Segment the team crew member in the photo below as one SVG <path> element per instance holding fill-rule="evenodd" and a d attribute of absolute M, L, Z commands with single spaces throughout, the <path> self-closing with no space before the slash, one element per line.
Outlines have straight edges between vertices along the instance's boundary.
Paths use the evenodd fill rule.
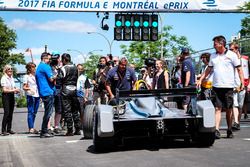
<path fill-rule="evenodd" d="M 195 85 L 195 71 L 189 51 L 189 49 L 187 48 L 182 48 L 181 57 L 180 57 L 182 62 L 181 73 L 181 82 L 184 88 L 190 86 Z M 185 96 L 183 100 L 182 105 L 185 111 L 187 111 L 187 107 L 191 99 L 191 97 L 189 96 Z"/>
<path fill-rule="evenodd" d="M 59 78 L 61 79 L 62 87 L 62 91 L 61 91 L 64 116 L 64 118 L 67 124 L 67 131 L 66 136 L 81 135 L 80 128 L 81 124 L 80 121 L 80 117 L 78 107 L 79 107 L 78 102 L 76 89 L 77 85 L 78 71 L 77 67 L 75 65 L 71 64 L 71 57 L 69 54 L 65 53 L 61 56 L 62 64 L 63 62 L 63 67 L 61 67 L 61 70 L 58 77 Z M 73 123 L 75 128 L 75 132 L 73 134 Z"/>
<path fill-rule="evenodd" d="M 217 52 L 211 55 L 208 67 L 205 71 L 201 76 L 200 80 L 197 82 L 197 86 L 201 86 L 202 80 L 208 76 L 212 71 L 212 69 L 214 73 L 213 78 L 213 92 L 215 93 L 215 97 L 213 101 L 215 107 L 216 125 L 216 130 L 215 135 L 218 140 L 220 138 L 220 134 L 219 130 L 221 119 L 221 112 L 223 107 L 226 112 L 226 117 L 228 129 L 227 130 L 227 138 L 233 138 L 232 127 L 232 122 L 233 100 L 233 92 L 235 80 L 235 67 L 240 79 L 242 84 L 244 81 L 243 74 L 240 62 L 240 60 L 236 54 L 226 48 L 226 40 L 224 36 L 217 36 L 213 38 L 214 43 L 214 47 Z M 244 86 L 245 85 L 241 84 L 240 90 L 244 90 Z"/>
<path fill-rule="evenodd" d="M 131 68 L 127 67 L 127 63 L 128 63 L 126 58 L 121 58 L 121 60 L 119 62 L 118 66 L 115 67 L 110 70 L 109 71 L 107 75 L 106 86 L 106 88 L 110 96 L 110 99 L 114 98 L 116 94 L 116 90 L 117 88 L 120 90 L 132 90 L 133 86 L 133 84 L 136 80 L 135 72 Z"/>
<path fill-rule="evenodd" d="M 1 84 L 3 92 L 2 94 L 2 98 L 4 113 L 2 123 L 2 135 L 5 136 L 11 134 L 15 134 L 14 130 L 13 132 L 12 129 L 12 121 L 14 109 L 15 101 L 14 95 L 15 93 L 19 93 L 20 91 L 19 89 L 15 87 L 15 84 L 13 76 L 13 71 L 11 65 L 5 65 L 3 72 L 4 74 L 1 79 Z"/>
<path fill-rule="evenodd" d="M 44 52 L 41 56 L 41 61 L 37 68 L 36 73 L 35 75 L 39 94 L 42 99 L 44 106 L 45 109 L 42 123 L 42 127 L 40 135 L 41 138 L 44 138 L 53 137 L 53 134 L 49 133 L 48 132 L 48 123 L 53 112 L 54 96 L 55 87 L 54 83 L 56 78 L 53 74 L 51 66 L 50 67 L 49 63 L 51 56 L 49 53 Z"/>

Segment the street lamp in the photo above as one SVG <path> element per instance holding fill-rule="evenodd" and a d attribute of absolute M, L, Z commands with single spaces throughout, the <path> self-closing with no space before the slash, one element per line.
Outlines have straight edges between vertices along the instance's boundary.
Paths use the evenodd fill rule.
<path fill-rule="evenodd" d="M 108 38 L 104 35 L 102 33 L 96 32 L 87 32 L 87 34 L 98 34 L 102 36 L 108 43 L 109 47 L 109 55 L 112 55 L 112 45 L 114 40 L 113 40 L 110 42 Z"/>
<path fill-rule="evenodd" d="M 90 51 L 85 55 L 87 56 L 84 56 L 83 52 L 80 51 L 75 49 L 68 49 L 66 50 L 70 52 L 73 51 L 74 51 L 78 53 L 83 57 L 84 61 L 85 64 L 87 58 L 89 54 L 94 52 L 97 51 L 104 51 L 100 49 L 97 49 Z"/>

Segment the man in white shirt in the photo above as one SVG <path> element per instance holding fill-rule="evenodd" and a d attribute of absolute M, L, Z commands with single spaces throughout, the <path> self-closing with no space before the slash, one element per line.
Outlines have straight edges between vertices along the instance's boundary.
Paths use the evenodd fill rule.
<path fill-rule="evenodd" d="M 240 91 L 239 88 L 241 85 L 242 84 L 244 84 L 245 87 L 249 84 L 245 82 L 243 83 L 241 83 L 239 76 L 235 72 L 235 84 L 234 99 L 234 103 L 233 112 L 234 120 L 233 127 L 232 125 L 233 130 L 240 130 L 240 122 L 242 110 L 244 102 L 245 95 L 246 93 L 246 89 L 244 89 Z M 241 62 L 243 73 L 244 81 L 247 80 L 248 82 L 248 75 L 249 77 L 248 70 L 248 57 L 246 56 L 242 56 L 239 51 L 239 47 L 237 43 L 234 42 L 229 45 L 229 49 L 237 54 L 237 55 Z"/>
<path fill-rule="evenodd" d="M 200 80 L 197 83 L 197 87 L 201 86 L 202 80 L 208 76 L 213 69 L 213 91 L 216 97 L 212 100 L 215 107 L 216 127 L 215 137 L 218 139 L 220 138 L 220 133 L 219 129 L 221 120 L 221 115 L 222 107 L 226 112 L 226 117 L 228 129 L 227 130 L 227 138 L 233 138 L 232 127 L 232 122 L 233 100 L 233 94 L 235 75 L 235 68 L 239 76 L 241 83 L 243 83 L 244 81 L 242 69 L 240 61 L 235 53 L 231 51 L 226 48 L 226 41 L 225 37 L 220 35 L 213 38 L 214 43 L 214 47 L 217 52 L 211 55 L 208 67 L 205 71 L 201 76 Z M 241 84 L 240 90 L 244 90 L 244 86 L 245 85 Z"/>

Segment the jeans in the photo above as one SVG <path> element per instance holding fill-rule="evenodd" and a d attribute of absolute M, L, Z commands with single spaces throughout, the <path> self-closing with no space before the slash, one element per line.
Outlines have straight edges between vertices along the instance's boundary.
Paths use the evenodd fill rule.
<path fill-rule="evenodd" d="M 28 114 L 27 119 L 28 123 L 28 127 L 29 129 L 34 128 L 34 124 L 36 116 L 39 106 L 40 99 L 39 97 L 35 97 L 27 95 L 27 102 Z"/>
<path fill-rule="evenodd" d="M 48 123 L 51 116 L 53 112 L 54 96 L 52 95 L 48 96 L 46 96 L 42 97 L 43 103 L 44 103 L 44 107 L 45 109 L 43 119 L 41 131 L 41 134 L 48 133 Z"/>

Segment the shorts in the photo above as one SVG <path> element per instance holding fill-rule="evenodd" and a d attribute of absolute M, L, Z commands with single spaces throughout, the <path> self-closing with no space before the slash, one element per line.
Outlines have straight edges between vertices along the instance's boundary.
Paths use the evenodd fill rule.
<path fill-rule="evenodd" d="M 214 96 L 215 96 L 212 100 L 213 103 L 215 107 L 228 109 L 232 109 L 233 107 L 234 97 L 233 88 L 218 88 L 214 87 L 212 88 L 213 92 Z"/>
<path fill-rule="evenodd" d="M 250 94 L 247 90 L 249 89 L 246 87 L 245 87 L 246 93 L 245 94 L 244 103 L 248 103 L 250 99 L 249 98 L 249 94 Z"/>
<path fill-rule="evenodd" d="M 245 92 L 247 91 L 243 90 L 242 91 L 234 93 L 234 107 L 241 108 L 243 108 L 244 100 L 245 96 Z"/>

